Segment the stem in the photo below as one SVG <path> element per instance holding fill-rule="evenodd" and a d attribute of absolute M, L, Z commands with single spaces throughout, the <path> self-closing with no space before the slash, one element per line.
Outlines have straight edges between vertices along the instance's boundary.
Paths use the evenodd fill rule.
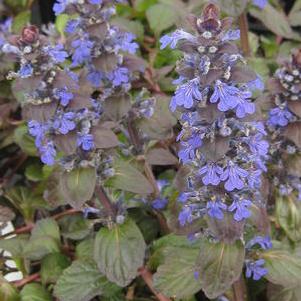
<path fill-rule="evenodd" d="M 154 175 L 151 167 L 147 161 L 145 161 L 144 164 L 144 169 L 146 176 L 153 187 L 154 191 L 154 195 L 156 198 L 160 196 L 160 192 L 156 179 Z"/>
<path fill-rule="evenodd" d="M 14 285 L 19 288 L 20 287 L 22 287 L 28 283 L 35 281 L 38 281 L 40 277 L 39 273 L 35 273 L 35 274 L 30 275 L 21 280 L 13 282 Z"/>
<path fill-rule="evenodd" d="M 242 276 L 232 285 L 234 295 L 233 300 L 234 301 L 247 301 L 247 291 L 246 284 L 245 284 L 243 276 Z"/>
<path fill-rule="evenodd" d="M 143 267 L 139 269 L 139 273 L 142 278 L 148 287 L 151 291 L 156 297 L 159 301 L 172 301 L 170 300 L 172 299 L 168 298 L 161 293 L 156 291 L 153 286 L 153 281 L 151 272 L 145 267 Z"/>
<path fill-rule="evenodd" d="M 239 24 L 241 41 L 241 45 L 243 52 L 246 57 L 249 57 L 251 52 L 250 53 L 250 48 L 248 36 L 248 31 L 249 29 L 247 16 L 245 12 L 239 16 Z"/>
<path fill-rule="evenodd" d="M 116 208 L 107 195 L 105 191 L 102 186 L 96 186 L 96 190 L 95 190 L 98 196 L 101 203 L 108 213 L 114 218 L 117 212 Z"/>

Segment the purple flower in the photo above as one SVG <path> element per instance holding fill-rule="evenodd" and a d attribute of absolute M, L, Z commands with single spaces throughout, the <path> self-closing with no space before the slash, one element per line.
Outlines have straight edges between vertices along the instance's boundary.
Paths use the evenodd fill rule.
<path fill-rule="evenodd" d="M 258 75 L 256 79 L 252 81 L 247 83 L 248 88 L 251 90 L 256 90 L 263 91 L 265 86 L 263 80 L 262 82 L 262 78 L 259 76 Z"/>
<path fill-rule="evenodd" d="M 238 105 L 239 99 L 239 95 L 241 91 L 237 88 L 226 84 L 222 82 L 218 79 L 215 84 L 214 91 L 210 99 L 210 103 L 215 103 L 219 101 L 218 105 L 218 109 L 223 112 L 227 111 L 234 108 Z"/>
<path fill-rule="evenodd" d="M 90 40 L 86 38 L 84 39 L 80 39 L 74 40 L 71 44 L 72 48 L 74 48 L 74 52 L 72 56 L 72 67 L 75 67 L 84 63 L 88 62 L 91 58 L 91 52 L 94 45 L 94 42 L 90 41 Z"/>
<path fill-rule="evenodd" d="M 252 204 L 253 203 L 249 200 L 245 200 L 237 201 L 239 200 L 234 200 L 230 207 L 227 209 L 231 212 L 234 212 L 235 210 L 234 219 L 234 220 L 239 221 L 241 221 L 250 217 L 251 216 L 251 212 L 248 209 Z"/>
<path fill-rule="evenodd" d="M 67 106 L 74 95 L 70 92 L 69 93 L 67 87 L 65 87 L 61 89 L 56 89 L 54 93 L 54 96 L 59 99 L 62 106 Z"/>
<path fill-rule="evenodd" d="M 194 159 L 195 157 L 195 150 L 202 146 L 202 140 L 200 136 L 196 134 L 193 136 L 188 141 L 184 142 L 181 142 L 181 149 L 178 154 L 178 155 L 180 159 L 183 163 L 186 163 Z"/>
<path fill-rule="evenodd" d="M 122 67 L 115 69 L 115 70 L 107 75 L 108 78 L 111 82 L 112 80 L 113 86 L 115 86 L 116 87 L 121 85 L 124 83 L 128 83 L 129 81 L 129 71 L 128 69 L 124 67 Z"/>
<path fill-rule="evenodd" d="M 252 95 L 252 93 L 248 91 L 242 91 L 244 92 L 240 92 L 237 98 L 237 101 L 238 103 L 236 107 L 236 116 L 239 118 L 243 118 L 248 114 L 254 114 L 255 112 L 255 106 L 249 99 Z"/>
<path fill-rule="evenodd" d="M 87 76 L 88 81 L 92 84 L 93 87 L 98 87 L 102 84 L 101 83 L 103 76 L 101 72 L 99 71 L 93 70 L 95 71 L 91 71 Z"/>
<path fill-rule="evenodd" d="M 103 0 L 89 0 L 90 5 L 91 4 L 98 5 L 102 4 Z"/>
<path fill-rule="evenodd" d="M 19 71 L 18 72 L 19 76 L 22 78 L 26 78 L 30 77 L 33 73 L 33 69 L 31 65 L 32 64 L 27 63 L 29 64 L 22 65 Z"/>
<path fill-rule="evenodd" d="M 53 7 L 53 11 L 54 11 L 56 16 L 57 16 L 64 12 L 68 3 L 67 0 L 57 0 L 57 4 L 56 2 Z"/>
<path fill-rule="evenodd" d="M 196 196 L 195 192 L 183 192 L 179 195 L 178 200 L 178 201 L 182 203 L 186 203 L 188 199 L 189 200 L 191 198 Z"/>
<path fill-rule="evenodd" d="M 134 38 L 135 40 L 135 35 L 131 33 L 127 32 L 121 35 L 123 36 L 118 40 L 119 47 L 117 47 L 117 50 L 121 49 L 123 51 L 133 54 L 135 54 L 137 50 L 139 47 L 137 43 L 133 42 Z"/>
<path fill-rule="evenodd" d="M 268 0 L 253 0 L 253 4 L 262 10 L 265 8 L 268 3 Z"/>
<path fill-rule="evenodd" d="M 180 213 L 178 219 L 181 226 L 183 226 L 187 223 L 191 223 L 193 219 L 192 212 L 192 208 L 189 206 L 185 206 Z"/>
<path fill-rule="evenodd" d="M 223 210 L 227 210 L 227 205 L 220 201 L 210 201 L 208 202 L 207 203 L 207 211 L 209 216 L 213 218 L 215 218 L 221 220 L 224 218 Z"/>
<path fill-rule="evenodd" d="M 288 123 L 292 117 L 293 115 L 286 109 L 281 109 L 278 107 L 277 107 L 270 110 L 269 115 L 269 123 L 274 126 L 278 126 L 278 125 L 283 127 L 288 125 Z"/>
<path fill-rule="evenodd" d="M 222 38 L 223 43 L 225 41 L 229 41 L 236 40 L 240 39 L 240 30 L 229 30 L 229 32 L 228 30 Z"/>
<path fill-rule="evenodd" d="M 248 172 L 245 170 L 241 168 L 232 162 L 230 162 L 223 172 L 220 177 L 221 180 L 226 182 L 224 186 L 227 191 L 234 191 L 232 190 L 236 189 L 240 190 L 244 187 L 244 183 L 242 179 L 242 178 L 246 178 L 248 176 Z"/>
<path fill-rule="evenodd" d="M 96 214 L 100 213 L 100 210 L 96 208 L 91 207 L 87 207 L 83 209 L 83 214 L 84 218 L 88 218 L 88 215 L 92 213 L 92 214 Z"/>
<path fill-rule="evenodd" d="M 254 245 L 258 244 L 262 249 L 267 250 L 272 248 L 272 243 L 270 237 L 268 236 L 262 237 L 264 236 L 256 236 L 256 237 L 250 240 L 246 245 L 247 250 L 248 249 L 251 249 Z"/>
<path fill-rule="evenodd" d="M 158 198 L 154 200 L 151 205 L 154 209 L 161 210 L 165 208 L 168 202 L 169 201 L 165 198 Z"/>
<path fill-rule="evenodd" d="M 79 134 L 77 140 L 77 145 L 82 147 L 83 150 L 88 151 L 94 148 L 94 142 L 93 135 L 89 134 Z"/>
<path fill-rule="evenodd" d="M 166 35 L 162 36 L 160 40 L 161 46 L 160 48 L 161 50 L 165 48 L 166 48 L 169 44 L 171 49 L 175 49 L 177 45 L 178 41 L 179 41 L 183 39 L 187 40 L 192 41 L 192 42 L 196 40 L 194 36 L 182 30 L 176 30 L 176 31 L 169 35 Z"/>
<path fill-rule="evenodd" d="M 44 164 L 49 165 L 53 165 L 55 162 L 56 151 L 54 147 L 53 142 L 47 142 L 47 143 L 39 148 L 39 150 L 41 154 L 41 160 Z"/>
<path fill-rule="evenodd" d="M 223 169 L 219 166 L 214 163 L 209 163 L 201 168 L 199 171 L 199 175 L 201 175 L 205 174 L 206 175 L 202 178 L 202 182 L 206 185 L 212 184 L 213 185 L 218 185 L 220 182 L 221 181 L 219 175 L 221 175 L 223 173 Z"/>
<path fill-rule="evenodd" d="M 260 279 L 268 273 L 268 270 L 262 266 L 266 263 L 265 262 L 264 259 L 259 259 L 259 260 L 252 262 L 253 261 L 248 261 L 246 264 L 246 276 L 247 278 L 251 278 L 251 276 L 254 280 L 258 280 Z"/>
<path fill-rule="evenodd" d="M 268 152 L 269 148 L 269 144 L 267 141 L 263 140 L 262 141 L 263 136 L 261 133 L 257 133 L 257 134 L 253 136 L 246 139 L 251 151 L 253 154 L 257 154 L 263 156 L 265 156 Z"/>
<path fill-rule="evenodd" d="M 174 111 L 175 110 L 177 106 L 183 106 L 186 108 L 191 108 L 194 104 L 194 99 L 201 100 L 202 98 L 202 94 L 200 90 L 199 83 L 198 79 L 194 79 L 181 86 L 176 90 L 174 98 L 173 96 L 170 106 L 172 111 Z"/>
<path fill-rule="evenodd" d="M 75 122 L 73 120 L 76 116 L 76 114 L 72 112 L 68 112 L 63 114 L 55 120 L 53 124 L 53 128 L 57 130 L 62 134 L 64 135 L 68 133 L 70 131 L 74 130 L 76 126 Z"/>
<path fill-rule="evenodd" d="M 28 122 L 28 130 L 31 136 L 35 137 L 35 144 L 37 148 L 41 147 L 43 139 L 44 139 L 45 133 L 45 126 L 44 126 L 37 121 L 33 120 L 32 120 Z"/>
<path fill-rule="evenodd" d="M 72 19 L 68 21 L 65 28 L 65 32 L 71 34 L 72 34 L 76 31 L 78 26 L 79 26 L 80 22 L 80 20 L 78 19 Z"/>
<path fill-rule="evenodd" d="M 261 186 L 261 177 L 262 171 L 258 169 L 259 170 L 256 170 L 251 172 L 250 171 L 247 179 L 248 181 L 248 186 L 252 189 L 259 189 Z"/>
<path fill-rule="evenodd" d="M 54 61 L 54 62 L 59 63 L 63 63 L 68 56 L 68 53 L 62 49 L 64 49 L 64 48 L 62 44 L 59 44 L 54 47 L 46 47 L 45 50 L 51 57 Z"/>

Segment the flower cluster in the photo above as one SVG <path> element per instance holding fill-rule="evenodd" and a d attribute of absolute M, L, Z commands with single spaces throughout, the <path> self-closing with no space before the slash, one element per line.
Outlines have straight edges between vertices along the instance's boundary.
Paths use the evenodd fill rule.
<path fill-rule="evenodd" d="M 261 174 L 266 170 L 265 163 L 267 156 L 269 145 L 265 138 L 266 132 L 262 123 L 253 120 L 252 116 L 255 112 L 255 105 L 252 99 L 252 90 L 262 88 L 262 84 L 259 78 L 246 66 L 244 60 L 237 47 L 233 41 L 239 39 L 239 30 L 231 30 L 231 21 L 227 18 L 220 21 L 218 8 L 212 4 L 208 4 L 204 9 L 201 18 L 194 17 L 189 20 L 195 33 L 187 32 L 181 29 L 161 38 L 162 48 L 168 47 L 180 49 L 184 54 L 183 59 L 178 63 L 177 70 L 180 77 L 175 82 L 178 86 L 170 104 L 171 111 L 177 110 L 181 113 L 180 118 L 182 129 L 177 139 L 180 143 L 179 157 L 183 164 L 190 167 L 187 190 L 181 193 L 179 200 L 184 206 L 179 216 L 179 222 L 183 225 L 207 214 L 212 219 L 222 220 L 226 214 L 233 214 L 234 221 L 241 222 L 250 216 L 252 203 L 263 204 L 260 192 L 261 180 Z"/>
<path fill-rule="evenodd" d="M 276 72 L 274 78 L 269 81 L 270 92 L 269 99 L 272 103 L 267 124 L 271 134 L 271 162 L 274 171 L 273 180 L 277 195 L 284 196 L 293 196 L 293 199 L 301 201 L 301 186 L 300 175 L 294 166 L 300 159 L 300 152 L 301 142 L 299 138 L 301 127 L 301 116 L 300 112 L 301 106 L 300 100 L 301 94 L 300 82 L 301 84 L 301 50 L 295 50 L 287 61 L 283 62 L 283 64 Z"/>
<path fill-rule="evenodd" d="M 64 44 L 50 44 L 45 36 L 41 34 L 35 26 L 28 26 L 24 28 L 22 34 L 4 46 L 6 53 L 13 53 L 18 56 L 20 65 L 19 70 L 9 74 L 9 78 L 16 78 L 16 84 L 26 91 L 22 100 L 23 114 L 28 121 L 29 132 L 34 138 L 43 163 L 53 165 L 59 157 L 61 162 L 68 170 L 75 164 L 83 162 L 95 165 L 99 160 L 99 149 L 117 146 L 119 142 L 112 129 L 113 124 L 106 123 L 107 119 L 103 113 L 106 101 L 125 97 L 131 86 L 130 82 L 134 77 L 134 71 L 141 71 L 141 65 L 129 64 L 135 59 L 129 56 L 136 52 L 138 46 L 133 40 L 135 35 L 122 31 L 109 23 L 110 18 L 115 12 L 114 1 L 66 1 L 55 2 L 54 9 L 56 15 L 67 13 L 73 18 L 68 21 L 65 29 L 67 38 Z M 135 105 L 133 110 L 139 111 L 141 116 L 148 117 L 152 114 L 152 100 L 139 99 Z M 101 135 L 110 136 L 112 141 L 105 146 Z M 128 96 L 129 106 L 131 101 Z"/>

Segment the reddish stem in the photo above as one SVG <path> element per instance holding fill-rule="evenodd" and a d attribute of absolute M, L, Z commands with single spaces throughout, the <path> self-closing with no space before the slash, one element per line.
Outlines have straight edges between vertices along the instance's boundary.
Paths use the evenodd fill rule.
<path fill-rule="evenodd" d="M 239 24 L 241 40 L 241 45 L 243 52 L 246 57 L 250 56 L 250 47 L 249 43 L 248 34 L 249 29 L 247 16 L 245 12 L 239 16 Z"/>
<path fill-rule="evenodd" d="M 153 276 L 151 272 L 145 267 L 142 267 L 138 270 L 140 275 L 150 290 L 156 297 L 159 301 L 170 301 L 172 300 L 161 293 L 156 291 L 154 287 L 153 286 Z"/>
<path fill-rule="evenodd" d="M 35 281 L 39 281 L 40 277 L 39 273 L 35 273 L 35 274 L 30 275 L 21 280 L 13 282 L 14 285 L 19 288 L 22 287 L 28 283 Z"/>

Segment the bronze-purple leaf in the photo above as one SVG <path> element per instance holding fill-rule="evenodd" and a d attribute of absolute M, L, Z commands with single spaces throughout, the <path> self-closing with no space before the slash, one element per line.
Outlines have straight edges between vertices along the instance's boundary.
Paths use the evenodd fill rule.
<path fill-rule="evenodd" d="M 154 165 L 173 165 L 178 163 L 178 159 L 167 149 L 161 148 L 153 148 L 149 150 L 148 150 L 146 154 L 146 159 L 149 164 Z"/>
<path fill-rule="evenodd" d="M 104 149 L 108 148 L 112 148 L 117 146 L 119 145 L 119 141 L 117 137 L 114 132 L 110 129 L 105 128 L 100 125 L 99 126 L 93 127 L 92 132 L 91 132 L 94 138 L 94 141 L 96 148 Z"/>
<path fill-rule="evenodd" d="M 295 143 L 295 145 L 299 148 L 301 148 L 301 122 L 290 123 L 285 129 L 284 132 L 285 137 L 286 137 L 290 140 Z"/>

